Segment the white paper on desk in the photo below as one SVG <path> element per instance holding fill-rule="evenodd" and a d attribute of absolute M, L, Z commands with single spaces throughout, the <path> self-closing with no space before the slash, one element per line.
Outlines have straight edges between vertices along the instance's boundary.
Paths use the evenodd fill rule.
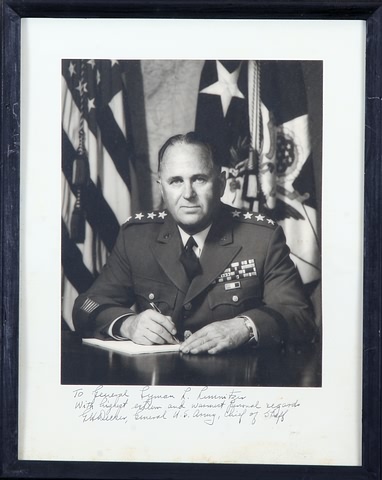
<path fill-rule="evenodd" d="M 82 340 L 84 344 L 95 346 L 101 348 L 118 352 L 124 354 L 130 354 L 134 355 L 139 354 L 166 353 L 164 352 L 177 352 L 180 348 L 180 344 L 173 345 L 169 344 L 159 345 L 140 345 L 133 342 L 129 340 L 118 341 L 114 340 L 101 340 L 93 338 L 86 338 Z"/>

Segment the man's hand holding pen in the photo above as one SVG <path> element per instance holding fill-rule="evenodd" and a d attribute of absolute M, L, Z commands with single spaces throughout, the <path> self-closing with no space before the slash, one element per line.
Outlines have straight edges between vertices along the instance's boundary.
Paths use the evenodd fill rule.
<path fill-rule="evenodd" d="M 155 304 L 151 304 L 152 309 L 146 310 L 136 315 L 132 315 L 126 318 L 122 324 L 120 330 L 122 336 L 131 340 L 138 344 L 144 345 L 161 344 L 177 344 L 180 342 L 173 336 L 177 333 L 176 328 L 170 316 L 163 315 L 156 306 Z"/>

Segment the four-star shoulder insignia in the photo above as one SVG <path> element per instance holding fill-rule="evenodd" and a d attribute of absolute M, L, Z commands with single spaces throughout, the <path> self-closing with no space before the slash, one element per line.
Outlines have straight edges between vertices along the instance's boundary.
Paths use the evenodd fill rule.
<path fill-rule="evenodd" d="M 261 225 L 269 227 L 276 227 L 277 223 L 273 219 L 269 218 L 262 214 L 245 210 L 233 209 L 228 207 L 231 215 L 233 219 L 246 223 L 250 223 L 256 225 Z"/>
<path fill-rule="evenodd" d="M 152 211 L 147 213 L 143 212 L 139 212 L 129 216 L 124 223 L 123 227 L 131 225 L 145 224 L 150 223 L 163 223 L 165 217 L 168 215 L 166 211 L 154 212 L 156 211 Z"/>

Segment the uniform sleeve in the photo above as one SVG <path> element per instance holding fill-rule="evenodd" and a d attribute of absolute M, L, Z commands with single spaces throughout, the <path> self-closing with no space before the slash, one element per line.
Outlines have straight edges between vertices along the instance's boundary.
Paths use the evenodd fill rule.
<path fill-rule="evenodd" d="M 76 299 L 73 310 L 73 323 L 76 331 L 83 337 L 98 337 L 103 338 L 108 336 L 108 331 L 110 326 L 114 320 L 122 316 L 134 313 L 131 308 L 135 301 L 132 285 L 131 272 L 126 249 L 125 240 L 126 234 L 124 230 L 121 230 L 118 237 L 113 251 L 109 257 L 106 264 L 98 277 L 88 291 L 82 294 Z"/>
<path fill-rule="evenodd" d="M 261 307 L 245 312 L 254 321 L 259 337 L 259 346 L 264 347 L 286 343 L 308 343 L 312 341 L 316 333 L 313 311 L 310 302 L 305 296 L 300 276 L 297 269 L 289 256 L 290 251 L 286 243 L 285 236 L 282 229 L 279 225 L 273 232 L 269 243 L 264 266 L 263 303 Z"/>

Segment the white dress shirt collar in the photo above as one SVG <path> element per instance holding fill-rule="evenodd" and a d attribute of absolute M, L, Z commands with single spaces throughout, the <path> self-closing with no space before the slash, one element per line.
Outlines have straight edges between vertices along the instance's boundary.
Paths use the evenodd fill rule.
<path fill-rule="evenodd" d="M 193 235 L 192 236 L 197 244 L 197 249 L 195 246 L 194 249 L 195 253 L 199 258 L 201 255 L 202 251 L 204 247 L 205 241 L 211 227 L 211 225 L 209 225 L 209 226 L 200 232 L 197 233 Z M 178 226 L 178 227 L 181 237 L 183 245 L 185 246 L 188 240 L 191 235 L 190 235 L 183 230 Z"/>

